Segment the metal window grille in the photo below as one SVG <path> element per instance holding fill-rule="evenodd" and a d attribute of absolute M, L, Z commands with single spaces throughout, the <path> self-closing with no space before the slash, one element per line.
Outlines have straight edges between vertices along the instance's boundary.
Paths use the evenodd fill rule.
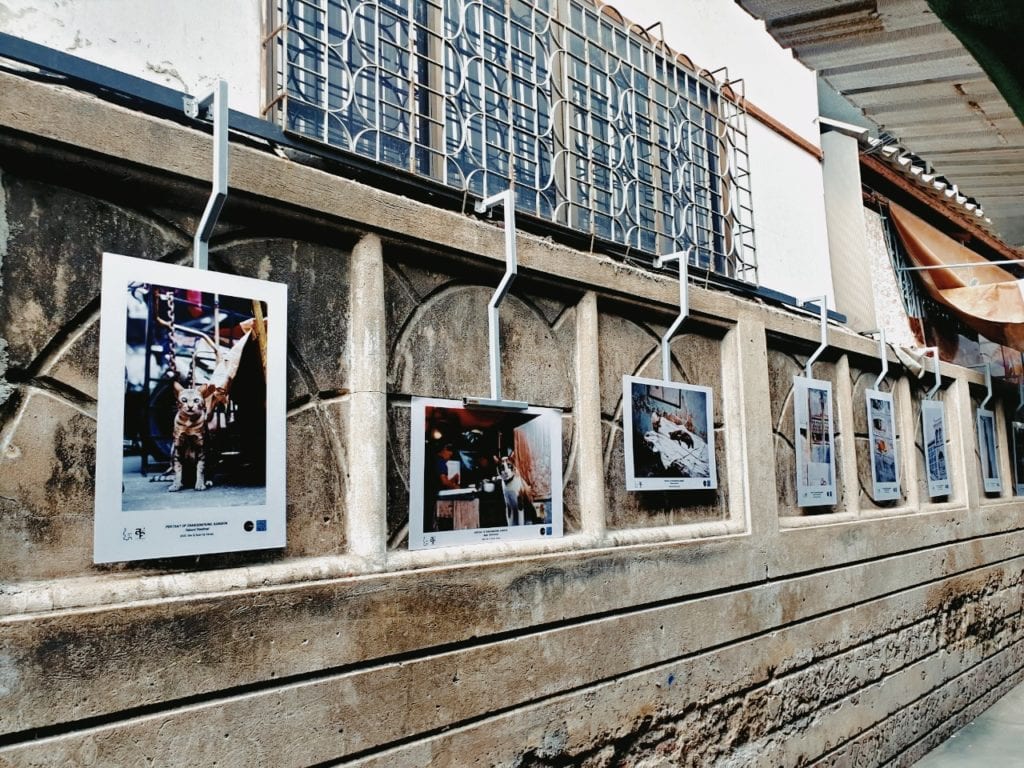
<path fill-rule="evenodd" d="M 591 235 L 597 239 L 652 255 L 693 248 L 690 264 L 751 283 L 758 282 L 745 114 L 737 82 L 726 87 L 711 74 L 697 75 L 663 46 L 653 44 L 583 0 L 277 0 L 278 19 L 274 33 L 271 93 L 267 110 L 285 129 L 477 196 L 495 194 L 514 182 L 517 211 Z"/>

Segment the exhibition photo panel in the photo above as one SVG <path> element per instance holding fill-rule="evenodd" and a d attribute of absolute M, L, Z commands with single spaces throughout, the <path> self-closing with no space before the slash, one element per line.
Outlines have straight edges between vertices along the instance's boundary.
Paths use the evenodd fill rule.
<path fill-rule="evenodd" d="M 706 387 L 628 376 L 623 376 L 623 404 L 624 438 L 627 491 L 711 489 L 717 488 L 712 391 Z"/>
<path fill-rule="evenodd" d="M 923 400 L 921 404 L 922 442 L 927 485 L 929 497 L 933 498 L 951 495 L 951 484 L 948 467 L 946 437 L 946 428 L 943 402 L 936 400 Z"/>
<path fill-rule="evenodd" d="M 414 397 L 411 404 L 410 549 L 425 549 L 463 544 L 558 537 L 563 534 L 561 410 L 548 408 L 504 409 L 466 407 L 461 401 Z"/>
<path fill-rule="evenodd" d="M 976 419 L 976 425 L 980 462 L 984 491 L 988 493 L 997 493 L 1001 491 L 1002 485 L 999 467 L 995 425 L 995 416 L 993 411 L 984 409 L 978 409 Z"/>
<path fill-rule="evenodd" d="M 1013 453 L 1014 489 L 1015 496 L 1024 496 L 1024 422 L 1014 420 L 1010 424 Z"/>
<path fill-rule="evenodd" d="M 835 505 L 837 499 L 835 460 L 835 440 L 834 433 L 831 382 L 794 375 L 794 406 L 797 489 L 797 502 L 800 507 Z"/>
<path fill-rule="evenodd" d="M 868 433 L 868 440 L 870 455 L 872 486 L 872 498 L 876 501 L 896 500 L 900 498 L 900 486 L 897 457 L 893 394 L 867 389 L 866 394 Z"/>
<path fill-rule="evenodd" d="M 282 547 L 285 543 L 285 421 L 286 285 L 112 254 L 103 254 L 94 561 L 104 562 Z"/>

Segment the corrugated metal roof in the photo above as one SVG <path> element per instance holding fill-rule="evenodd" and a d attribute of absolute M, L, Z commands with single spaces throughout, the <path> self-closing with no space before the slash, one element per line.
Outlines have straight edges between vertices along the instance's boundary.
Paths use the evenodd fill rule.
<path fill-rule="evenodd" d="M 958 186 L 960 194 L 978 200 L 995 233 L 1016 248 L 1024 245 L 1024 127 L 983 70 L 953 34 L 946 29 L 923 0 L 735 0 L 750 14 L 763 20 L 773 37 L 863 112 L 880 129 L 898 139 L 901 149 L 914 154 L 934 171 Z"/>

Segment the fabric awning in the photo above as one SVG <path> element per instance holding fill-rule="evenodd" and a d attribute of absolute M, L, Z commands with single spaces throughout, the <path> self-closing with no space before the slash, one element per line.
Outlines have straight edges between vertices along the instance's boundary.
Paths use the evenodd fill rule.
<path fill-rule="evenodd" d="M 1021 283 L 1010 272 L 989 263 L 986 259 L 898 205 L 889 203 L 890 214 L 911 261 L 917 266 L 939 268 L 917 271 L 918 275 L 931 296 L 938 302 L 947 307 L 969 326 L 991 340 L 1024 352 L 1024 297 L 1021 292 Z M 968 267 L 942 268 L 964 264 L 978 265 Z"/>

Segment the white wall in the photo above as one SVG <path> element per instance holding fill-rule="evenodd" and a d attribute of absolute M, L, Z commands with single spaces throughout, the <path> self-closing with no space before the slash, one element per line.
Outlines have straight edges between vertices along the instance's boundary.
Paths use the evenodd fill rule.
<path fill-rule="evenodd" d="M 822 135 L 822 145 L 826 153 L 823 167 L 826 196 L 826 217 L 833 274 L 835 279 L 836 308 L 846 316 L 848 325 L 855 330 L 864 331 L 877 328 L 875 293 L 872 289 L 872 271 L 867 243 L 859 157 L 860 151 L 858 139 L 839 131 L 831 131 Z"/>
<path fill-rule="evenodd" d="M 261 0 L 0 0 L 0 31 L 33 41 L 200 97 L 209 91 L 220 76 L 229 80 L 231 107 L 257 115 L 261 105 L 260 76 L 261 54 Z"/>
<path fill-rule="evenodd" d="M 730 0 L 688 0 L 671 4 L 660 0 L 617 0 L 611 4 L 628 19 L 646 28 L 661 20 L 666 41 L 672 49 L 689 57 L 697 67 L 713 71 L 726 65 L 730 79 L 744 79 L 746 97 L 778 121 L 817 146 L 819 141 L 816 75 L 778 45 L 765 30 L 762 22 L 754 19 Z M 749 143 L 760 284 L 800 298 L 828 294 L 831 307 L 835 307 L 825 217 L 822 167 L 815 158 L 749 117 Z"/>

